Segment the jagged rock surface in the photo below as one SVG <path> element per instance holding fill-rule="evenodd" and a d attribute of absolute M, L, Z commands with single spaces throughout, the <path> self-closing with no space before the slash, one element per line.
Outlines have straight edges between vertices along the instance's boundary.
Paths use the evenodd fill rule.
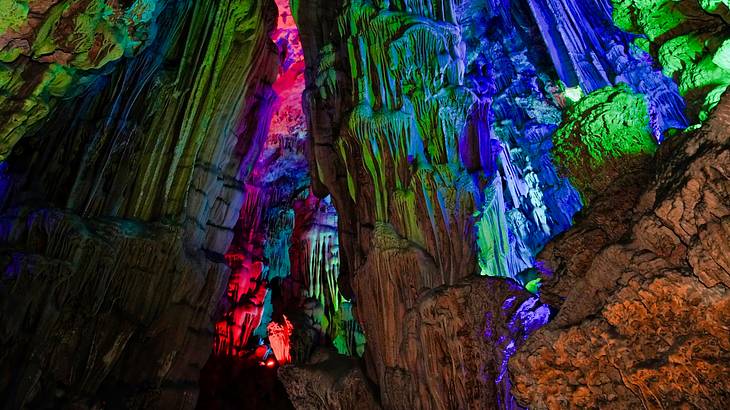
<path fill-rule="evenodd" d="M 685 104 L 679 95 L 676 84 L 666 77 L 660 74 L 647 56 L 646 52 L 632 44 L 637 37 L 623 31 L 615 25 L 611 14 L 612 8 L 609 0 L 527 0 L 541 31 L 543 39 L 548 46 L 550 55 L 560 79 L 569 87 L 580 86 L 583 93 L 587 94 L 604 87 L 617 85 L 621 83 L 628 85 L 636 92 L 645 95 L 649 110 L 649 122 L 656 137 L 660 137 L 660 132 L 670 128 L 684 128 L 687 124 L 684 113 Z M 615 4 L 619 14 L 626 8 L 626 3 L 641 3 L 641 6 L 653 11 L 656 1 L 640 2 L 616 0 Z"/>
<path fill-rule="evenodd" d="M 596 201 L 580 221 L 541 253 L 545 271 L 552 273 L 542 289 L 551 301 L 562 300 L 560 312 L 550 324 L 536 332 L 510 361 L 515 393 L 521 403 L 534 408 L 562 408 L 569 406 L 600 408 L 669 408 L 685 406 L 712 409 L 724 408 L 730 398 L 730 292 L 730 266 L 728 262 L 730 235 L 730 132 L 730 94 L 726 94 L 700 130 L 670 139 L 661 147 L 653 167 L 655 171 L 640 196 L 630 194 L 618 207 L 629 212 L 617 221 L 610 219 L 616 198 L 608 195 Z M 599 238 L 598 245 L 581 246 L 590 234 Z"/>
<path fill-rule="evenodd" d="M 104 402 L 130 408 L 168 407 L 193 408 L 197 399 L 197 380 L 200 369 L 207 358 L 211 341 L 210 316 L 224 288 L 229 268 L 222 264 L 211 263 L 186 255 L 180 244 L 180 230 L 163 225 L 111 219 L 84 219 L 70 212 L 52 211 L 28 211 L 24 209 L 15 214 L 2 217 L 3 235 L 0 239 L 6 248 L 2 255 L 2 263 L 6 267 L 0 291 L 2 306 L 2 389 L 6 408 L 40 407 L 45 408 L 75 407 L 83 408 Z"/>
<path fill-rule="evenodd" d="M 45 1 L 4 1 L 1 6 L 0 23 L 0 117 L 6 120 L 0 126 L 0 161 L 5 159 L 14 145 L 34 127 L 41 123 L 63 99 L 80 94 L 90 87 L 101 74 L 108 73 L 113 63 L 136 55 L 154 39 L 157 28 L 156 18 L 169 2 L 165 0 L 146 0 L 131 2 L 49 0 Z"/>
<path fill-rule="evenodd" d="M 683 0 L 679 1 L 659 0 L 655 1 L 625 0 L 613 0 L 613 18 L 617 26 L 628 32 L 638 33 L 646 36 L 635 40 L 636 44 L 650 52 L 657 60 L 666 75 L 672 77 L 678 85 L 680 92 L 687 102 L 688 117 L 694 122 L 705 120 L 710 110 L 716 105 L 724 91 L 730 84 L 730 3 L 725 0 Z"/>
<path fill-rule="evenodd" d="M 530 333 L 547 322 L 550 312 L 548 308 L 514 282 L 502 279 L 472 276 L 453 285 L 438 287 L 423 293 L 399 322 L 405 330 L 403 338 L 394 342 L 387 361 L 373 364 L 384 366 L 382 370 L 386 383 L 380 399 L 372 397 L 363 374 L 353 359 L 331 358 L 322 363 L 285 367 L 280 370 L 280 376 L 295 407 L 303 409 L 326 408 L 380 408 L 408 409 L 415 408 L 488 408 L 498 405 L 513 409 L 516 404 L 510 395 L 506 364 L 510 356 L 524 341 Z M 353 391 L 367 400 L 354 400 L 348 395 Z M 312 362 L 319 362 L 315 353 Z"/>
<path fill-rule="evenodd" d="M 396 366 L 385 369 L 388 381 L 394 387 L 387 390 L 387 402 L 394 404 L 393 408 L 407 409 L 410 404 L 420 408 L 515 408 L 516 404 L 511 396 L 506 365 L 510 356 L 534 330 L 548 322 L 550 310 L 516 283 L 508 280 L 472 276 L 454 285 L 435 288 L 423 294 L 405 317 L 406 337 L 401 343 Z M 398 394 L 416 394 L 410 398 L 397 397 Z M 417 384 L 418 390 L 410 390 L 410 383 Z"/>
<path fill-rule="evenodd" d="M 511 407 L 508 377 L 478 374 L 478 362 L 487 368 L 496 361 L 494 354 L 479 351 L 464 334 L 452 333 L 448 320 L 434 333 L 420 327 L 421 301 L 435 288 L 447 289 L 475 274 L 518 277 L 517 274 L 533 265 L 533 252 L 568 225 L 580 202 L 573 188 L 557 173 L 550 156 L 551 134 L 561 122 L 561 111 L 581 97 L 580 89 L 568 93 L 547 62 L 548 52 L 540 42 L 547 37 L 564 45 L 561 56 L 552 56 L 555 65 L 562 57 L 570 57 L 565 79 L 570 87 L 580 86 L 585 92 L 624 81 L 635 92 L 651 94 L 651 98 L 635 97 L 637 107 L 650 111 L 651 118 L 642 118 L 642 137 L 661 138 L 661 130 L 684 124 L 682 105 L 672 83 L 653 68 L 647 54 L 629 46 L 631 38 L 612 26 L 606 1 L 469 1 L 458 0 L 375 2 L 366 0 L 310 3 L 297 9 L 308 79 L 304 97 L 313 142 L 310 153 L 313 184 L 318 195 L 331 194 L 339 215 L 341 274 L 344 296 L 351 297 L 367 338 L 365 360 L 367 373 L 378 386 L 382 406 L 386 408 L 465 408 L 474 405 Z M 468 352 L 448 343 L 445 334 L 461 339 Z M 497 284 L 483 298 L 501 300 Z M 561 18 L 560 33 L 549 22 Z M 457 303 L 448 308 L 462 312 L 467 308 Z M 439 365 L 429 362 L 429 357 L 441 357 Z M 449 370 L 448 362 L 462 372 Z M 494 313 L 494 306 L 481 306 Z"/>
<path fill-rule="evenodd" d="M 353 309 L 369 337 L 362 371 L 355 360 L 334 359 L 281 371 L 293 400 L 300 407 L 433 408 L 516 407 L 506 363 L 531 332 L 547 322 L 549 309 L 510 280 L 476 278 L 475 273 L 513 277 L 534 263 L 534 251 L 569 224 L 580 202 L 569 182 L 554 171 L 550 135 L 561 123 L 561 112 L 589 91 L 623 82 L 646 98 L 646 123 L 629 125 L 660 141 L 663 129 L 685 126 L 682 105 L 673 86 L 632 42 L 652 52 L 693 103 L 689 117 L 703 119 L 729 80 L 728 1 L 615 1 L 623 29 L 646 33 L 649 41 L 619 32 L 608 18 L 608 0 L 390 0 L 293 1 L 307 63 L 305 103 L 312 143 L 307 147 L 314 193 L 323 199 L 330 193 L 341 218 L 336 218 L 329 201 L 299 194 L 307 182 L 285 173 L 248 177 L 252 169 L 278 168 L 289 153 L 298 158 L 291 175 L 303 173 L 303 120 L 266 143 L 278 54 L 268 38 L 276 15 L 271 0 L 0 1 L 9 13 L 0 17 L 0 239 L 0 305 L 0 393 L 9 407 L 192 407 L 199 369 L 213 339 L 210 317 L 229 273 L 224 261 L 237 221 L 251 233 L 238 244 L 250 264 L 232 282 L 248 292 L 231 296 L 238 335 L 228 336 L 232 358 L 245 349 L 256 324 L 266 323 L 267 280 L 295 295 L 290 301 L 299 308 L 300 296 L 310 297 L 302 314 L 313 337 L 345 335 L 336 346 L 351 353 L 362 349 L 352 313 Z M 693 139 L 670 139 L 652 164 L 637 158 L 628 169 L 619 157 L 577 226 L 543 252 L 543 300 L 562 308 L 554 323 L 537 334 L 512 362 L 518 398 L 534 407 L 651 407 L 686 405 L 711 409 L 728 400 L 728 264 L 727 108 L 722 108 Z M 591 136 L 602 136 L 605 116 L 601 109 Z M 297 101 L 300 88 L 285 87 L 283 99 Z M 308 357 L 314 342 L 304 341 L 295 357 Z M 298 265 L 286 284 L 282 278 L 292 260 Z M 570 145 L 588 130 L 580 127 L 568 139 Z M 294 197 L 305 200 L 302 209 L 289 209 Z M 281 53 L 283 67 L 294 55 Z M 261 190 L 265 184 L 288 186 Z M 370 391 L 366 377 L 379 387 Z"/>
<path fill-rule="evenodd" d="M 405 361 L 410 351 L 400 348 L 408 333 L 403 318 L 424 291 L 449 283 L 453 284 L 476 271 L 473 224 L 471 219 L 478 191 L 458 161 L 456 130 L 462 128 L 472 98 L 463 85 L 463 57 L 459 56 L 460 38 L 456 30 L 453 12 L 445 1 L 440 12 L 418 7 L 410 14 L 400 5 L 392 12 L 367 2 L 358 1 L 351 4 L 316 2 L 297 9 L 303 48 L 308 67 L 304 101 L 309 110 L 309 126 L 314 143 L 310 153 L 313 163 L 315 190 L 321 194 L 331 193 L 339 215 L 340 249 L 344 296 L 354 296 L 356 314 L 363 326 L 367 338 L 366 353 L 369 373 L 381 390 L 382 405 L 387 408 L 413 408 L 418 405 L 418 370 Z M 417 138 L 422 147 L 408 157 Z M 441 52 L 443 58 L 437 61 L 426 56 Z M 353 90 L 345 73 L 351 66 Z M 412 69 L 419 65 L 426 65 L 420 73 Z M 422 406 L 431 406 L 435 403 L 424 399 Z M 405 95 L 403 88 L 410 89 L 415 95 Z M 426 100 L 423 93 L 439 97 Z M 443 404 L 445 396 L 434 399 Z M 414 104 L 404 103 L 409 96 Z"/>
<path fill-rule="evenodd" d="M 303 410 L 329 409 L 334 410 L 375 410 L 380 409 L 378 402 L 366 377 L 363 372 L 357 359 L 341 355 L 331 351 L 320 350 L 313 353 L 310 363 L 284 366 L 278 372 L 280 379 L 285 386 L 290 399 L 296 409 Z"/>

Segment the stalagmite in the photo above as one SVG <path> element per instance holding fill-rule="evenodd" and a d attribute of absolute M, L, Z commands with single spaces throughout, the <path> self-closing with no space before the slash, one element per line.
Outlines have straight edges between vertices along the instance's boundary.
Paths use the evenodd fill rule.
<path fill-rule="evenodd" d="M 290 339 L 293 328 L 293 324 L 283 315 L 283 323 L 281 324 L 274 322 L 269 323 L 267 327 L 271 347 L 278 362 L 282 365 L 291 362 L 290 347 Z"/>

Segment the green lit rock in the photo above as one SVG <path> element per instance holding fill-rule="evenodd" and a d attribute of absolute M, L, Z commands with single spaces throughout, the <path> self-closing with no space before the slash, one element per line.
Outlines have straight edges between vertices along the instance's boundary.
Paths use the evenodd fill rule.
<path fill-rule="evenodd" d="M 0 118 L 6 119 L 0 126 L 0 161 L 5 159 L 15 143 L 49 114 L 60 98 L 67 98 L 82 94 L 109 64 L 135 55 L 155 37 L 157 16 L 167 4 L 167 0 L 136 0 L 125 5 L 115 2 L 96 0 L 81 2 L 67 0 L 50 2 L 41 2 L 13 0 L 0 0 L 0 108 Z"/>
<path fill-rule="evenodd" d="M 649 130 L 649 120 L 646 103 L 643 96 L 633 93 L 624 83 L 614 87 L 608 87 L 597 90 L 585 97 L 567 112 L 565 121 L 553 136 L 554 147 L 553 154 L 557 164 L 581 193 L 587 202 L 594 193 L 604 190 L 617 176 L 625 172 L 647 155 L 652 155 L 658 146 Z"/>
<path fill-rule="evenodd" d="M 674 78 L 687 102 L 689 119 L 702 122 L 706 120 L 709 112 L 716 106 L 722 93 L 730 84 L 730 9 L 728 0 L 613 0 L 614 9 L 613 14 L 614 21 L 622 30 L 647 36 L 641 42 L 659 61 L 665 74 Z"/>

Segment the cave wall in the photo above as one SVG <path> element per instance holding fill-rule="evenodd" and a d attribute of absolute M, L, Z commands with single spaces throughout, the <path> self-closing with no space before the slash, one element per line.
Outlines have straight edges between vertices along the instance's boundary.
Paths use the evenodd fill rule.
<path fill-rule="evenodd" d="M 730 395 L 728 357 L 730 353 L 728 274 L 728 222 L 730 183 L 727 170 L 730 157 L 728 126 L 730 119 L 730 94 L 726 93 L 702 127 L 663 144 L 655 156 L 643 156 L 643 165 L 616 177 L 609 189 L 594 198 L 584 217 L 540 252 L 545 274 L 540 297 L 561 310 L 549 324 L 535 332 L 513 357 L 510 367 L 514 382 L 513 392 L 521 402 L 536 408 L 563 408 L 569 406 L 596 408 L 679 408 L 723 408 Z"/>
<path fill-rule="evenodd" d="M 304 99 L 314 143 L 310 153 L 316 193 L 331 194 L 339 214 L 341 266 L 345 292 L 352 292 L 356 313 L 367 338 L 365 357 L 368 373 L 380 390 L 380 403 L 387 408 L 439 408 L 500 401 L 506 406 L 513 405 L 506 377 L 498 378 L 499 370 L 484 375 L 466 357 L 483 357 L 488 368 L 498 369 L 506 347 L 493 345 L 483 338 L 483 317 L 448 335 L 444 329 L 427 330 L 430 322 L 446 324 L 450 319 L 413 313 L 419 305 L 437 296 L 428 291 L 453 286 L 474 275 L 513 276 L 533 263 L 530 246 L 536 247 L 569 225 L 572 214 L 581 206 L 577 194 L 557 172 L 548 157 L 550 132 L 560 120 L 559 106 L 531 65 L 524 39 L 536 32 L 512 22 L 527 9 L 517 10 L 493 37 L 495 42 L 481 45 L 477 39 L 487 34 L 489 18 L 469 25 L 461 20 L 473 10 L 457 2 L 393 3 L 350 2 L 334 8 L 316 4 L 298 8 L 298 18 L 307 67 L 307 86 Z M 488 307 L 499 330 L 514 320 L 514 311 L 501 312 L 500 305 L 520 292 L 519 286 L 491 296 L 496 302 Z M 443 342 L 457 333 L 467 341 L 464 348 L 453 352 Z M 524 339 L 503 329 L 502 338 L 514 348 Z M 480 3 L 482 15 L 496 18 L 501 9 Z M 424 361 L 425 357 L 440 357 L 440 367 Z M 504 63 L 504 69 L 492 62 L 490 56 Z M 513 209 L 510 226 L 505 212 Z M 509 247 L 518 240 L 523 248 Z M 543 197 L 538 185 L 549 193 Z M 497 134 L 490 125 L 499 124 Z M 514 234 L 519 227 L 525 235 Z M 499 38 L 506 32 L 511 38 Z"/>
<path fill-rule="evenodd" d="M 264 144 L 275 95 L 271 87 L 278 65 L 277 52 L 268 35 L 275 25 L 276 11 L 273 2 L 233 0 L 229 1 L 42 2 L 15 3 L 10 20 L 3 19 L 3 103 L 2 248 L 2 366 L 0 388 L 7 409 L 35 405 L 43 408 L 116 406 L 127 408 L 193 408 L 197 399 L 197 379 L 214 341 L 211 320 L 230 273 L 223 257 L 231 241 L 243 199 L 243 183 Z"/>
<path fill-rule="evenodd" d="M 315 191 L 320 195 L 331 194 L 339 214 L 341 261 L 344 290 L 352 293 L 356 314 L 367 336 L 365 359 L 367 376 L 378 386 L 379 404 L 386 408 L 461 408 L 479 402 L 506 408 L 525 406 L 541 408 L 574 405 L 652 405 L 644 389 L 636 386 L 615 392 L 588 387 L 584 379 L 573 380 L 564 356 L 548 356 L 546 365 L 531 349 L 549 354 L 553 342 L 572 345 L 560 324 L 540 330 L 534 338 L 506 330 L 516 314 L 485 305 L 481 314 L 498 318 L 501 340 L 511 340 L 510 348 L 485 342 L 483 318 L 476 318 L 458 332 L 458 347 L 449 343 L 456 317 L 425 316 L 419 307 L 476 275 L 510 277 L 533 291 L 545 283 L 536 310 L 551 304 L 565 316 L 573 305 L 600 304 L 604 299 L 595 296 L 592 269 L 601 270 L 598 254 L 603 247 L 627 238 L 634 209 L 653 177 L 657 145 L 700 118 L 695 110 L 684 114 L 684 88 L 663 75 L 644 39 L 611 20 L 618 12 L 606 1 L 562 1 L 349 1 L 327 6 L 316 2 L 297 9 L 307 69 L 307 87 L 304 98 L 313 144 L 310 155 Z M 601 375 L 610 364 L 599 361 L 605 346 L 586 341 L 581 363 Z M 484 373 L 482 369 L 499 368 L 500 358 L 509 355 L 519 352 L 510 362 L 519 384 L 510 395 L 510 378 Z M 582 268 L 557 270 L 546 256 L 556 245 Z M 724 389 L 714 387 L 708 374 L 697 385 L 710 384 L 706 405 L 715 406 L 723 401 Z M 289 379 L 287 388 L 306 404 L 323 398 L 302 395 L 302 383 Z M 348 408 L 349 402 L 337 398 L 347 386 L 334 386 L 329 406 Z M 459 302 L 439 312 L 456 311 L 475 302 L 468 297 L 455 297 Z M 629 260 L 609 261 L 614 270 L 632 269 Z M 504 301 L 495 284 L 482 297 Z M 710 291 L 721 308 L 723 287 Z M 707 361 L 722 361 L 725 353 L 716 349 Z M 576 235 L 560 234 L 577 220 Z M 662 320 L 658 312 L 650 311 L 645 320 Z M 674 377 L 655 371 L 647 379 Z M 679 403 L 680 392 L 661 403 Z M 722 334 L 714 333 L 702 342 L 709 344 Z M 566 396 L 550 397 L 566 385 Z M 570 305 L 558 289 L 574 296 Z M 722 313 L 709 326 L 722 326 Z M 319 370 L 304 368 L 301 374 L 318 374 Z M 469 357 L 475 357 L 481 367 L 472 367 Z M 621 318 L 611 324 L 620 332 Z M 424 330 L 435 321 L 437 330 Z M 658 158 L 668 158 L 667 147 Z M 717 377 L 727 379 L 721 368 Z"/>
<path fill-rule="evenodd" d="M 357 354 L 359 344 L 362 352 L 362 335 L 351 313 L 350 301 L 342 295 L 338 286 L 339 268 L 339 244 L 337 230 L 337 213 L 329 197 L 319 198 L 312 193 L 306 152 L 308 148 L 308 134 L 301 99 L 305 84 L 304 74 L 305 64 L 298 31 L 288 1 L 279 0 L 277 28 L 270 36 L 278 48 L 280 68 L 272 88 L 278 98 L 273 110 L 270 128 L 262 149 L 246 180 L 243 191 L 244 201 L 234 231 L 234 239 L 226 254 L 227 261 L 233 270 L 225 297 L 220 306 L 224 313 L 217 323 L 216 354 L 240 356 L 250 353 L 270 336 L 267 326 L 273 323 L 283 323 L 286 315 L 295 327 L 291 348 L 294 361 L 305 362 L 313 349 L 320 345 L 331 343 L 343 354 Z"/>
<path fill-rule="evenodd" d="M 560 311 L 515 354 L 509 365 L 515 382 L 513 392 L 521 402 L 537 408 L 561 408 L 569 406 L 608 408 L 673 408 L 677 407 L 722 408 L 728 400 L 728 321 L 727 244 L 730 237 L 726 226 L 729 183 L 726 170 L 730 97 L 725 91 L 727 85 L 719 45 L 727 41 L 727 4 L 688 1 L 652 4 L 615 1 L 613 15 L 619 26 L 641 33 L 666 74 L 674 77 L 687 101 L 689 119 L 704 122 L 677 134 L 657 146 L 638 123 L 649 119 L 640 115 L 642 101 L 624 90 L 608 90 L 614 98 L 593 94 L 573 108 L 556 134 L 559 160 L 572 169 L 579 186 L 587 186 L 590 203 L 573 227 L 547 245 L 538 256 L 542 267 L 541 299 Z M 595 150 L 605 138 L 622 153 Z M 685 47 L 702 41 L 700 48 Z"/>
<path fill-rule="evenodd" d="M 628 32 L 642 34 L 635 42 L 654 56 L 666 75 L 674 79 L 687 103 L 687 114 L 693 124 L 706 120 L 711 110 L 719 101 L 721 96 L 728 87 L 730 79 L 730 65 L 728 58 L 730 51 L 730 6 L 727 1 L 667 1 L 645 2 L 629 0 L 613 0 L 613 18 L 617 26 Z"/>

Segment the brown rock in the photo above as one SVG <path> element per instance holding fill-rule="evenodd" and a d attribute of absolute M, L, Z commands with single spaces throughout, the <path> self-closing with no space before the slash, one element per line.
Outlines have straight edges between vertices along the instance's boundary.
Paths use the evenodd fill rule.
<path fill-rule="evenodd" d="M 285 386 L 289 397 L 296 409 L 301 410 L 316 410 L 320 409 L 343 410 L 375 410 L 381 408 L 371 386 L 362 371 L 358 361 L 354 358 L 340 355 L 332 351 L 321 350 L 314 353 L 310 363 L 301 365 L 288 365 L 278 369 L 279 378 Z"/>
<path fill-rule="evenodd" d="M 725 408 L 730 399 L 730 295 L 728 289 L 728 256 L 730 204 L 730 140 L 727 128 L 730 123 L 730 94 L 726 94 L 701 130 L 669 140 L 659 152 L 652 181 L 633 207 L 633 215 L 621 225 L 621 235 L 598 246 L 588 243 L 581 258 L 556 258 L 574 246 L 597 211 L 593 208 L 586 211 L 586 217 L 554 242 L 541 256 L 549 258 L 548 265 L 556 268 L 548 289 L 565 299 L 555 320 L 534 334 L 509 362 L 514 384 L 513 392 L 522 404 L 535 408 L 587 407 L 592 408 Z"/>

